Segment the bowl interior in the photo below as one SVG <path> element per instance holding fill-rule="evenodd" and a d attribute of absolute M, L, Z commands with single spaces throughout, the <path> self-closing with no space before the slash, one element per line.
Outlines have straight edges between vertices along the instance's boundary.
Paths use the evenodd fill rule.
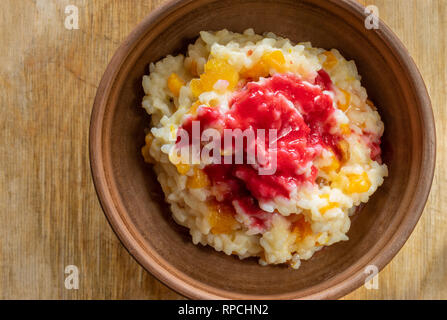
<path fill-rule="evenodd" d="M 422 126 L 420 106 L 403 67 L 381 37 L 381 31 L 367 30 L 358 7 L 338 1 L 254 0 L 200 0 L 167 5 L 177 8 L 176 12 L 163 13 L 156 22 L 144 22 L 146 31 L 133 36 L 136 41 L 113 81 L 111 93 L 107 98 L 101 138 L 105 177 L 119 212 L 120 228 L 127 228 L 135 239 L 133 244 L 140 249 L 125 244 L 142 264 L 148 267 L 148 260 L 157 259 L 162 269 L 168 270 L 172 277 L 163 279 L 176 289 L 192 297 L 204 297 L 201 291 L 224 297 L 300 297 L 326 292 L 322 297 L 334 297 L 341 292 L 329 293 L 329 289 L 353 275 L 357 275 L 357 286 L 364 268 L 396 233 L 407 213 L 406 209 L 415 192 L 423 154 Z M 280 266 L 260 267 L 255 259 L 240 260 L 206 247 L 193 245 L 187 231 L 174 223 L 162 192 L 151 167 L 143 162 L 140 149 L 144 142 L 144 129 L 149 127 L 149 118 L 140 106 L 144 94 L 141 85 L 142 76 L 148 73 L 148 65 L 169 54 L 185 52 L 186 46 L 197 38 L 199 31 L 226 29 L 241 32 L 250 26 L 258 33 L 270 31 L 288 38 L 295 42 L 311 41 L 313 46 L 338 49 L 347 59 L 354 59 L 369 97 L 377 106 L 385 125 L 383 141 L 383 158 L 389 169 L 389 176 L 383 185 L 354 218 L 348 235 L 351 240 L 333 245 L 315 254 L 311 260 L 303 262 L 299 271 Z M 197 293 L 182 291 L 183 280 L 200 289 Z M 380 268 L 389 261 L 381 261 Z"/>

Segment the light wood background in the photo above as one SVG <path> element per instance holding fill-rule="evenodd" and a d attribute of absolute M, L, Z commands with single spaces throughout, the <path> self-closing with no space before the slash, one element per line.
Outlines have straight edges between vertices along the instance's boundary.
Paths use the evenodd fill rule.
<path fill-rule="evenodd" d="M 120 243 L 108 224 L 98 202 L 91 179 L 88 154 L 88 134 L 90 114 L 97 86 L 104 71 L 115 50 L 137 23 L 163 1 L 154 0 L 0 0 L 0 298 L 94 299 L 176 299 L 181 297 L 159 282 L 137 264 Z M 379 274 L 379 290 L 359 289 L 345 297 L 349 299 L 412 299 L 447 298 L 447 213 L 446 180 L 447 148 L 445 134 L 447 123 L 446 102 L 446 62 L 447 0 L 361 0 L 363 4 L 375 4 L 379 9 L 380 16 L 401 38 L 419 66 L 431 96 L 437 125 L 438 143 L 437 169 L 431 194 L 424 213 L 409 241 L 389 265 Z M 64 288 L 65 265 L 77 265 L 80 272 L 80 286 L 78 290 L 68 290 Z M 65 7 L 68 3 L 79 7 L 80 30 L 65 30 Z"/>

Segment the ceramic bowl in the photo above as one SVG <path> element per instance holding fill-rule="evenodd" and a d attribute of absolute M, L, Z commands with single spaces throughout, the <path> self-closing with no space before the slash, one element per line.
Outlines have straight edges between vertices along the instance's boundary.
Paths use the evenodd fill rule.
<path fill-rule="evenodd" d="M 364 7 L 352 1 L 340 0 L 178 0 L 166 3 L 153 12 L 138 25 L 119 48 L 108 66 L 99 86 L 92 113 L 90 132 L 90 158 L 95 187 L 104 211 L 112 227 L 124 245 L 140 264 L 165 284 L 187 297 L 207 299 L 218 298 L 248 299 L 339 298 L 363 284 L 371 264 L 381 270 L 393 257 L 408 239 L 422 212 L 431 186 L 435 162 L 435 130 L 430 101 L 423 81 L 413 61 L 401 43 L 382 21 L 377 29 L 366 29 Z M 260 266 L 255 259 L 240 260 L 233 256 L 228 256 L 209 247 L 195 246 L 186 230 L 173 221 L 162 192 L 151 167 L 143 162 L 140 149 L 144 143 L 144 129 L 149 126 L 149 117 L 140 106 L 143 95 L 142 78 L 148 71 L 148 65 L 167 55 L 186 51 L 186 46 L 198 37 L 199 31 L 226 29 L 240 33 L 249 26 L 259 33 L 270 31 L 295 41 L 311 41 L 313 46 L 338 49 L 348 59 L 354 59 L 370 98 L 377 105 L 386 128 L 383 139 L 383 158 L 389 169 L 389 176 L 367 204 L 355 215 L 348 235 L 351 240 L 333 245 L 317 253 L 297 270 L 281 266 Z"/>

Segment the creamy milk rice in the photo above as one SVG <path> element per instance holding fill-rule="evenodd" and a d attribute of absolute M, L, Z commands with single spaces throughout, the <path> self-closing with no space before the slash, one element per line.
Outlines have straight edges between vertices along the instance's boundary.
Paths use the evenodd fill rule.
<path fill-rule="evenodd" d="M 348 240 L 347 233 L 350 227 L 350 217 L 361 203 L 366 203 L 387 176 L 387 166 L 382 163 L 380 145 L 384 127 L 379 114 L 362 86 L 354 61 L 346 61 L 335 48 L 329 51 L 312 47 L 310 43 L 295 43 L 271 33 L 259 35 L 250 28 L 241 34 L 223 30 L 216 32 L 201 32 L 197 41 L 188 48 L 187 55 L 168 56 L 150 66 L 150 73 L 142 79 L 145 95 L 142 105 L 152 118 L 142 151 L 145 161 L 152 164 L 176 222 L 189 229 L 194 244 L 208 245 L 228 255 L 236 255 L 240 258 L 258 257 L 261 265 L 286 263 L 296 269 L 320 249 L 340 241 Z M 230 139 L 225 143 L 224 132 L 231 132 Z"/>

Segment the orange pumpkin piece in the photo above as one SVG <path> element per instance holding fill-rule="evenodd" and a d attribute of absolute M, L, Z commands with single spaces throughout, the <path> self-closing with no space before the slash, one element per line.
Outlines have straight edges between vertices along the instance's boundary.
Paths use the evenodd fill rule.
<path fill-rule="evenodd" d="M 169 77 L 167 82 L 168 88 L 175 97 L 178 97 L 180 92 L 180 90 L 185 84 L 185 83 L 176 73 L 172 73 Z"/>
<path fill-rule="evenodd" d="M 222 203 L 215 201 L 213 201 L 208 204 L 209 212 L 208 220 L 211 226 L 211 234 L 227 234 L 232 232 L 238 223 L 234 217 L 235 211 L 233 207 L 227 204 Z"/>
<path fill-rule="evenodd" d="M 321 168 L 325 173 L 330 174 L 334 172 L 338 172 L 341 166 L 340 162 L 333 154 L 332 158 L 332 162 L 329 165 L 322 168 Z"/>
<path fill-rule="evenodd" d="M 323 64 L 323 68 L 329 70 L 333 68 L 338 62 L 338 61 L 334 54 L 330 51 L 327 51 L 323 53 L 326 57 L 326 59 L 324 63 Z"/>
<path fill-rule="evenodd" d="M 319 209 L 320 213 L 323 214 L 329 210 L 335 208 L 339 207 L 340 206 L 339 203 L 334 202 L 330 202 L 329 199 L 329 195 L 327 194 L 325 194 L 320 197 L 327 199 L 329 204 Z"/>
<path fill-rule="evenodd" d="M 203 104 L 198 100 L 197 101 L 193 103 L 189 111 L 188 110 L 188 114 L 195 115 L 197 114 L 198 107 Z"/>
<path fill-rule="evenodd" d="M 310 223 L 306 221 L 304 215 L 300 214 L 296 221 L 292 222 L 291 228 L 291 232 L 295 234 L 296 234 L 296 243 L 300 242 L 306 237 L 312 234 L 313 232 Z"/>
<path fill-rule="evenodd" d="M 269 74 L 269 68 L 261 61 L 257 61 L 250 69 L 246 69 L 242 71 L 241 72 L 242 77 L 245 78 L 250 79 L 257 80 L 261 77 L 267 77 Z"/>
<path fill-rule="evenodd" d="M 246 78 L 250 78 L 256 80 L 262 77 L 267 77 L 270 73 L 270 69 L 273 69 L 280 73 L 285 71 L 286 60 L 283 54 L 280 50 L 274 50 L 276 51 L 268 52 L 264 53 L 260 60 L 254 64 L 251 68 L 247 70 L 243 70 L 241 73 L 242 77 Z"/>
<path fill-rule="evenodd" d="M 232 90 L 237 84 L 239 80 L 239 75 L 235 69 L 226 61 L 222 59 L 213 58 L 208 61 L 205 65 L 205 71 L 200 77 L 200 79 L 193 79 L 190 84 L 191 90 L 194 96 L 197 97 L 204 92 L 212 91 L 215 83 L 219 80 L 224 80 L 228 81 L 228 85 L 227 89 Z"/>
<path fill-rule="evenodd" d="M 209 186 L 210 182 L 208 177 L 204 171 L 200 169 L 195 167 L 194 170 L 194 175 L 189 177 L 188 178 L 187 183 L 187 187 L 193 189 L 203 188 Z"/>
<path fill-rule="evenodd" d="M 268 52 L 263 55 L 261 59 L 268 67 L 274 69 L 279 72 L 283 72 L 284 70 L 284 65 L 287 63 L 283 54 L 280 50 L 275 50 L 277 51 Z"/>
<path fill-rule="evenodd" d="M 366 172 L 361 173 L 363 174 L 354 174 L 338 175 L 333 181 L 331 186 L 338 188 L 342 190 L 347 194 L 362 193 L 367 192 L 371 186 L 371 182 Z"/>
<path fill-rule="evenodd" d="M 346 192 L 350 194 L 355 193 L 363 193 L 368 191 L 371 186 L 371 183 L 369 178 L 366 172 L 361 173 L 363 174 L 349 174 L 348 176 L 349 182 L 348 186 L 345 187 Z"/>
<path fill-rule="evenodd" d="M 190 83 L 190 85 L 191 91 L 194 97 L 198 97 L 202 92 L 202 88 L 201 84 L 200 79 L 192 79 Z"/>
<path fill-rule="evenodd" d="M 348 135 L 352 132 L 351 131 L 349 124 L 341 124 L 340 127 L 341 131 L 343 135 Z"/>

